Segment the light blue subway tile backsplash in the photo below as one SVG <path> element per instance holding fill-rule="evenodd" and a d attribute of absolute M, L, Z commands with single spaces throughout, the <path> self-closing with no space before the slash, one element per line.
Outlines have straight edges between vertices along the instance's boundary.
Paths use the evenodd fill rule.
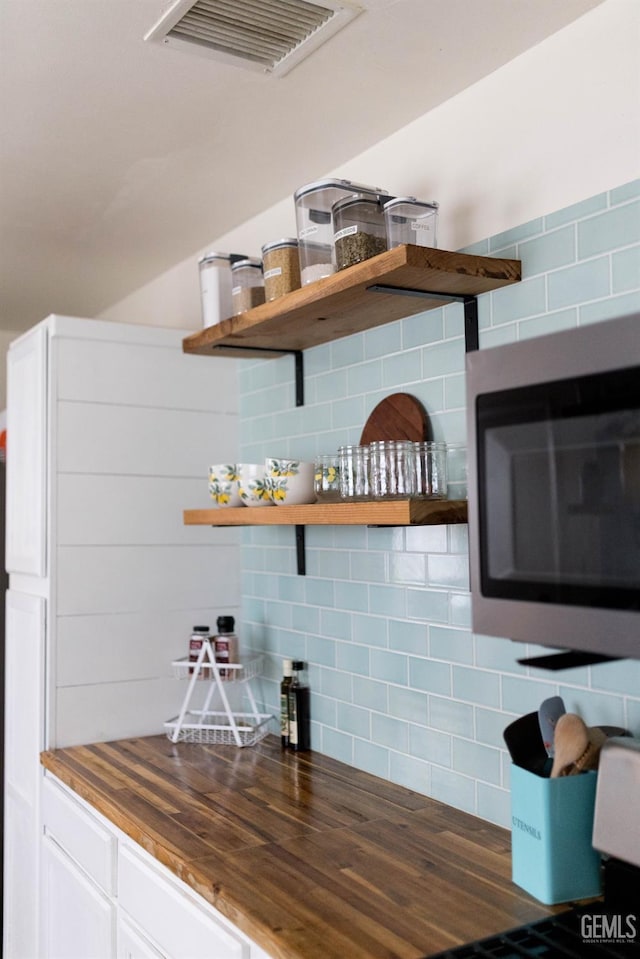
<path fill-rule="evenodd" d="M 337 723 L 339 728 L 343 731 L 359 737 L 365 739 L 371 738 L 371 711 L 348 703 L 337 703 Z"/>
<path fill-rule="evenodd" d="M 499 785 L 501 781 L 501 775 L 500 752 L 495 749 L 470 740 L 454 737 L 452 741 L 452 764 L 454 768 L 478 781 Z"/>
<path fill-rule="evenodd" d="M 401 321 L 402 339 L 402 349 L 410 350 L 428 343 L 435 343 L 442 340 L 444 335 L 444 312 L 441 308 L 431 311 L 413 315 Z"/>
<path fill-rule="evenodd" d="M 309 662 L 313 749 L 508 828 L 510 824 L 510 761 L 502 731 L 516 717 L 536 709 L 548 695 L 562 694 L 567 709 L 579 712 L 589 724 L 620 725 L 640 736 L 640 662 L 614 662 L 554 674 L 518 665 L 517 658 L 535 648 L 471 632 L 467 526 L 387 528 L 311 526 L 306 529 L 307 576 L 297 576 L 294 533 L 290 527 L 258 527 L 242 531 L 243 585 L 241 641 L 265 654 L 262 697 L 276 716 L 283 657 L 297 657 Z M 417 397 L 426 409 L 434 438 L 466 447 L 463 309 L 456 302 L 305 351 L 305 406 L 295 407 L 292 357 L 238 362 L 241 461 L 260 462 L 267 455 L 293 454 L 304 459 L 358 441 L 366 417 L 387 394 L 401 390 Z M 640 310 L 640 179 L 478 241 L 465 252 L 521 258 L 524 282 L 478 297 L 481 349 L 526 339 Z M 461 465 L 449 489 L 465 495 L 466 475 Z"/>
<path fill-rule="evenodd" d="M 618 317 L 640 312 L 640 290 L 636 290 L 622 295 L 607 298 L 594 303 L 582 304 L 579 311 L 579 319 L 580 325 L 602 322 L 612 318 Z"/>
<path fill-rule="evenodd" d="M 402 349 L 402 329 L 400 320 L 396 322 L 377 327 L 364 333 L 364 352 L 367 359 L 386 356 L 393 353 L 398 352 Z"/>
<path fill-rule="evenodd" d="M 519 242 L 529 237 L 537 235 L 542 232 L 543 224 L 542 218 L 534 220 L 500 233 L 489 239 L 489 251 L 493 254 L 496 250 L 501 250 L 508 246 Z"/>
<path fill-rule="evenodd" d="M 545 227 L 547 231 L 553 231 L 558 227 L 569 223 L 574 224 L 588 216 L 600 211 L 607 209 L 608 203 L 607 193 L 603 193 L 579 202 L 554 213 L 550 214 L 545 217 Z"/>
<path fill-rule="evenodd" d="M 422 379 L 421 351 L 417 350 L 409 350 L 383 358 L 383 386 L 394 391 L 405 384 L 417 382 Z"/>
<path fill-rule="evenodd" d="M 550 310 L 558 310 L 574 304 L 580 304 L 607 296 L 610 292 L 610 266 L 608 257 L 601 257 L 569 268 L 551 273 L 548 278 L 548 301 Z"/>
<path fill-rule="evenodd" d="M 428 719 L 428 699 L 426 693 L 420 691 L 398 686 L 390 686 L 388 691 L 389 711 L 390 715 L 403 720 L 426 727 Z"/>
<path fill-rule="evenodd" d="M 469 777 L 436 765 L 432 766 L 431 786 L 431 794 L 434 799 L 468 812 L 472 813 L 476 812 L 475 787 L 475 780 Z"/>
<path fill-rule="evenodd" d="M 451 736 L 432 729 L 426 729 L 421 726 L 413 725 L 409 727 L 409 750 L 411 755 L 434 764 L 439 767 L 451 767 Z"/>
<path fill-rule="evenodd" d="M 640 197 L 640 179 L 636 179 L 611 190 L 609 196 L 611 207 L 620 203 L 624 203 L 635 198 Z"/>
<path fill-rule="evenodd" d="M 547 314 L 527 320 L 521 321 L 518 325 L 518 339 L 523 340 L 557 332 L 576 327 L 578 323 L 578 312 L 576 307 Z"/>
<path fill-rule="evenodd" d="M 554 231 L 549 232 L 519 244 L 518 249 L 518 257 L 523 261 L 523 278 L 531 277 L 575 262 L 576 256 L 576 235 L 575 228 L 572 224 Z"/>
<path fill-rule="evenodd" d="M 473 661 L 473 641 L 471 633 L 466 630 L 455 629 L 431 624 L 429 628 L 429 651 L 432 658 L 440 659 L 454 663 L 470 665 Z"/>
<path fill-rule="evenodd" d="M 614 294 L 636 289 L 640 272 L 640 245 L 636 246 L 612 255 L 612 290 Z"/>
<path fill-rule="evenodd" d="M 472 706 L 458 701 L 449 697 L 429 696 L 429 728 L 448 733 L 471 738 L 474 733 L 474 712 Z"/>
<path fill-rule="evenodd" d="M 422 656 L 427 654 L 428 644 L 428 627 L 422 623 L 413 623 L 389 619 L 388 645 L 391 650 L 409 653 Z"/>
<path fill-rule="evenodd" d="M 613 208 L 596 216 L 587 219 L 578 224 L 578 252 L 581 259 L 608 252 L 617 246 L 636 244 L 640 241 L 640 200 L 631 203 Z"/>
<path fill-rule="evenodd" d="M 507 790 L 499 788 L 480 782 L 477 789 L 477 815 L 486 820 L 504 828 L 509 828 L 511 821 L 511 801 L 510 794 Z"/>
<path fill-rule="evenodd" d="M 499 325 L 527 317 L 535 316 L 544 313 L 546 306 L 546 285 L 544 277 L 535 277 L 499 291 L 500 296 L 492 292 L 493 308 L 493 325 Z"/>
<path fill-rule="evenodd" d="M 474 669 L 464 666 L 454 665 L 452 669 L 453 687 L 454 698 L 476 704 L 498 708 L 500 704 L 500 676 L 496 673 Z"/>

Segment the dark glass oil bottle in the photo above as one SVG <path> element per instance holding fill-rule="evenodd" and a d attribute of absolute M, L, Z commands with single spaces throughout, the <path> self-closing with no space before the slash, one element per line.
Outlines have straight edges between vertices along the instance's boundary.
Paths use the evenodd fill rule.
<path fill-rule="evenodd" d="M 310 691 L 305 678 L 304 672 L 305 664 L 301 661 L 293 661 L 292 665 L 293 673 L 291 684 L 288 694 L 289 709 L 288 713 L 289 723 L 289 747 L 296 751 L 308 750 L 310 746 Z"/>
<path fill-rule="evenodd" d="M 288 696 L 292 681 L 293 667 L 292 660 L 286 658 L 283 662 L 283 675 L 280 686 L 280 720 L 281 742 L 283 748 L 289 746 L 289 703 Z"/>

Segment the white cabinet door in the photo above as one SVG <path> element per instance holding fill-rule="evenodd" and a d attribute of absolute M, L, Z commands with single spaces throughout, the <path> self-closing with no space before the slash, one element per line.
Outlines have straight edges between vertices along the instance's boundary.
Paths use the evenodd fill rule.
<path fill-rule="evenodd" d="M 174 959 L 248 959 L 251 954 L 249 941 L 227 921 L 217 918 L 211 908 L 171 874 L 167 869 L 130 845 L 120 843 L 118 862 L 118 901 L 120 907 L 136 925 L 150 937 L 164 956 Z"/>
<path fill-rule="evenodd" d="M 124 916 L 119 916 L 118 920 L 117 941 L 117 959 L 165 959 L 162 955 L 134 925 Z"/>
<path fill-rule="evenodd" d="M 43 922 L 41 959 L 111 959 L 115 954 L 116 907 L 75 864 L 52 839 L 46 836 L 43 842 L 42 872 Z"/>
<path fill-rule="evenodd" d="M 41 577 L 46 575 L 47 467 L 47 328 L 41 325 L 11 345 L 7 361 L 7 493 L 6 568 L 9 573 L 22 573 Z"/>
<path fill-rule="evenodd" d="M 41 775 L 39 755 L 44 746 L 44 703 L 43 686 L 45 627 L 45 601 L 40 597 L 22 594 L 9 590 L 6 595 L 6 668 L 7 678 L 5 700 L 5 797 L 4 930 L 6 959 L 22 959 L 37 955 L 38 871 L 40 841 L 39 798 Z"/>

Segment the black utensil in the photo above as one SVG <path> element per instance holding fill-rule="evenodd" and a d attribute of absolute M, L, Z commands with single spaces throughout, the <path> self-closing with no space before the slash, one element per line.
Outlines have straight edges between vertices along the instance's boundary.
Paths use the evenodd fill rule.
<path fill-rule="evenodd" d="M 548 775 L 551 763 L 545 749 L 540 730 L 538 711 L 536 710 L 515 720 L 504 729 L 503 736 L 512 760 L 515 764 L 540 776 Z"/>

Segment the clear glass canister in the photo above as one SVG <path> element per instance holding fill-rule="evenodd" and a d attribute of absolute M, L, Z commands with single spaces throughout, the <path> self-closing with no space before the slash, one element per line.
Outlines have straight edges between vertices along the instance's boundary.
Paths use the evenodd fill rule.
<path fill-rule="evenodd" d="M 261 260 L 248 258 L 234 262 L 231 269 L 232 275 L 232 299 L 233 315 L 238 315 L 252 308 L 265 302 L 265 291 Z"/>
<path fill-rule="evenodd" d="M 416 486 L 415 495 L 422 498 L 441 499 L 447 499 L 447 443 L 439 442 L 414 443 Z"/>
<path fill-rule="evenodd" d="M 284 238 L 267 244 L 262 247 L 262 255 L 263 273 L 266 301 L 269 302 L 287 293 L 299 288 L 301 284 L 298 242 L 296 238 Z"/>
<path fill-rule="evenodd" d="M 379 199 L 365 196 L 350 196 L 338 201 L 332 208 L 332 219 L 334 231 L 334 243 L 337 270 L 341 270 L 387 250 L 386 229 L 382 203 Z"/>
<path fill-rule="evenodd" d="M 395 498 L 406 497 L 414 495 L 416 484 L 416 478 L 414 444 L 408 441 L 380 441 L 371 443 L 370 461 L 371 460 L 370 472 L 371 492 L 374 498 Z"/>
<path fill-rule="evenodd" d="M 333 239 L 334 232 L 331 213 L 334 203 L 341 198 L 355 194 L 377 197 L 390 198 L 390 193 L 379 188 L 356 184 L 348 180 L 338 179 L 327 179 L 308 184 L 298 189 L 294 194 L 301 274 L 301 282 L 303 286 L 334 273 L 336 269 Z"/>
<path fill-rule="evenodd" d="M 316 457 L 315 462 L 314 484 L 317 500 L 321 502 L 326 502 L 335 501 L 340 499 L 340 478 L 339 455 L 337 452 L 332 454 L 323 454 Z"/>
<path fill-rule="evenodd" d="M 199 271 L 203 328 L 207 328 L 218 323 L 223 319 L 230 317 L 233 313 L 232 300 L 232 294 L 231 255 L 213 251 L 205 254 L 198 262 Z"/>
<path fill-rule="evenodd" d="M 390 200 L 384 204 L 384 214 L 388 247 L 389 249 L 402 244 L 409 244 L 435 248 L 437 244 L 437 225 L 439 205 L 435 202 L 422 202 L 413 197 L 404 197 Z"/>
<path fill-rule="evenodd" d="M 339 481 L 341 498 L 352 499 L 361 499 L 370 497 L 369 468 L 369 461 L 370 451 L 368 446 L 347 445 L 339 448 Z"/>

